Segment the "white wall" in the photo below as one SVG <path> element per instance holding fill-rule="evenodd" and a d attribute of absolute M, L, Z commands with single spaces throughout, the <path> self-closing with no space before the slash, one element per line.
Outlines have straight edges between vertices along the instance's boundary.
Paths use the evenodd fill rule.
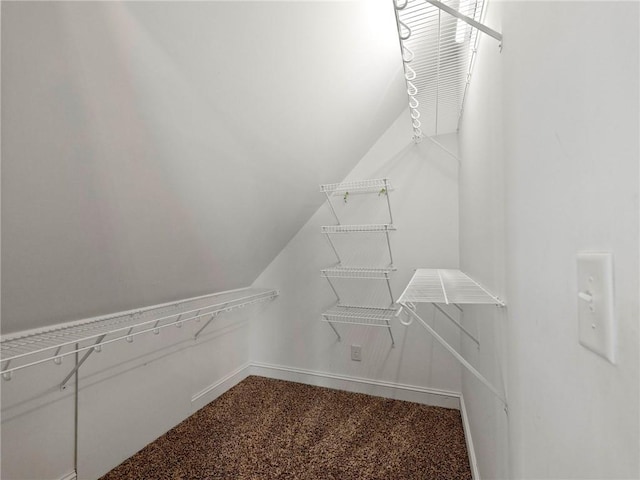
<path fill-rule="evenodd" d="M 60 391 L 60 384 L 76 363 L 72 357 L 66 357 L 60 366 L 48 363 L 14 373 L 12 380 L 2 384 L 2 414 L 1 437 L 2 478 L 7 480 L 60 479 L 75 470 L 75 416 L 77 412 L 77 471 L 79 479 L 90 480 L 98 478 L 215 398 L 246 376 L 249 357 L 249 319 L 254 315 L 259 316 L 273 304 L 267 302 L 220 315 L 196 341 L 192 338 L 203 322 L 189 322 L 181 328 L 170 327 L 161 330 L 159 335 L 147 334 L 134 337 L 134 343 L 118 342 L 104 346 L 101 352 L 92 354 L 80 370 L 77 410 L 75 406 L 74 378 L 70 381 L 66 390 Z"/>
<path fill-rule="evenodd" d="M 335 324 L 343 339 L 339 341 L 329 325 L 321 320 L 321 312 L 331 306 L 336 300 L 326 279 L 320 277 L 320 269 L 336 264 L 336 258 L 320 229 L 321 225 L 331 225 L 335 223 L 328 206 L 323 205 L 310 219 L 255 282 L 255 286 L 268 285 L 280 289 L 281 295 L 264 316 L 252 324 L 251 361 L 294 368 L 426 387 L 456 392 L 460 390 L 460 369 L 456 361 L 416 322 L 406 329 L 394 320 L 392 329 L 397 347 L 392 348 L 387 329 Z M 392 289 L 397 300 L 416 267 L 456 268 L 458 264 L 457 177 L 457 162 L 428 141 L 417 145 L 410 140 L 411 129 L 408 114 L 404 111 L 345 179 L 336 178 L 332 181 L 389 178 L 395 188 L 390 194 L 394 222 L 398 230 L 391 235 L 395 266 L 399 269 L 392 278 Z M 378 217 L 375 208 L 352 203 L 357 199 L 352 194 L 346 205 L 338 199 L 336 206 L 344 224 L 382 221 L 385 217 Z M 421 312 L 456 345 L 459 340 L 457 333 L 441 315 L 436 316 L 427 308 Z M 384 282 L 367 281 L 374 293 L 367 300 L 389 302 Z M 357 294 L 353 291 L 364 281 L 337 280 L 335 285 L 345 297 Z M 362 345 L 362 362 L 355 362 L 350 360 L 350 344 Z M 350 253 L 348 242 L 358 239 L 337 237 L 342 252 Z M 381 251 L 384 263 L 386 243 L 368 239 Z M 386 208 L 386 201 L 373 194 L 372 204 Z M 364 241 L 358 252 L 370 248 Z M 371 259 L 378 261 L 371 252 Z M 316 195 L 322 195 L 316 187 Z"/>
<path fill-rule="evenodd" d="M 499 403 L 469 376 L 463 375 L 463 392 L 469 412 L 482 478 L 609 479 L 638 478 L 639 422 L 638 251 L 638 83 L 639 5 L 629 2 L 491 2 L 488 19 L 505 34 L 502 54 L 497 53 L 490 38 L 482 41 L 460 133 L 460 226 L 461 266 L 501 295 L 506 294 L 507 312 L 473 310 L 464 313 L 467 320 L 476 322 L 483 348 L 478 354 L 468 351 L 481 370 L 498 385 L 506 385 L 509 404 L 509 419 L 500 410 Z M 578 344 L 576 255 L 577 251 L 613 251 L 615 266 L 615 298 L 619 340 L 617 365 L 612 365 Z"/>
<path fill-rule="evenodd" d="M 314 185 L 346 174 L 400 112 L 406 98 L 401 77 L 392 5 L 388 2 L 2 2 L 2 297 L 2 333 L 7 333 L 250 285 L 320 204 Z"/>
<path fill-rule="evenodd" d="M 459 132 L 460 166 L 459 184 L 460 204 L 460 268 L 498 296 L 504 299 L 506 290 L 505 269 L 504 169 L 503 154 L 502 95 L 502 59 L 498 42 L 491 38 L 481 36 L 471 83 L 465 101 L 465 108 Z M 508 467 L 509 452 L 507 416 L 500 401 L 472 375 L 465 370 L 462 377 L 462 392 L 467 410 L 479 473 L 483 479 L 509 478 Z M 506 388 L 506 331 L 509 321 L 508 310 L 485 306 L 464 306 L 464 324 L 477 335 L 481 346 L 463 344 L 463 354 L 499 391 L 504 392 Z M 484 22 L 497 30 L 501 30 L 501 5 L 489 1 Z"/>

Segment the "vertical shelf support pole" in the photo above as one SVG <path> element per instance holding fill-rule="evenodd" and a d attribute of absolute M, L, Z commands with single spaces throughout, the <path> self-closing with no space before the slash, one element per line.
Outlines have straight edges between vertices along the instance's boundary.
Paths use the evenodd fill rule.
<path fill-rule="evenodd" d="M 392 252 L 389 235 L 389 230 L 387 226 L 385 229 L 385 233 L 387 242 L 390 259 L 390 265 L 393 265 L 393 259 Z"/>
<path fill-rule="evenodd" d="M 389 182 L 385 177 L 384 181 L 385 189 L 385 194 L 387 202 L 389 214 L 390 224 L 393 224 L 393 221 L 391 208 L 389 194 L 390 184 L 389 186 Z"/>
<path fill-rule="evenodd" d="M 390 283 L 389 275 L 386 271 L 384 274 L 390 297 L 391 302 L 389 306 L 393 306 L 395 302 L 394 299 L 391 288 Z"/>

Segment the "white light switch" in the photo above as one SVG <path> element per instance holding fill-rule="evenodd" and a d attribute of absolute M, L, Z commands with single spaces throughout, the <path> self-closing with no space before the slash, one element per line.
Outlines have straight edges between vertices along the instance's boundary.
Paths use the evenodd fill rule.
<path fill-rule="evenodd" d="M 614 315 L 613 278 L 613 263 L 611 253 L 581 253 L 577 255 L 578 289 L 577 295 L 579 330 L 579 342 L 585 347 L 615 364 L 616 328 L 616 323 Z"/>

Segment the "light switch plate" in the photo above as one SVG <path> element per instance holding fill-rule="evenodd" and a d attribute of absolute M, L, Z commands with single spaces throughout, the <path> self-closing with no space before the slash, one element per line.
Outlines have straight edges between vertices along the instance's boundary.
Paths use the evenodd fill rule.
<path fill-rule="evenodd" d="M 613 262 L 611 253 L 578 253 L 577 258 L 578 290 L 577 295 L 579 330 L 579 340 L 580 344 L 611 362 L 615 363 L 616 336 L 617 324 L 614 313 Z"/>

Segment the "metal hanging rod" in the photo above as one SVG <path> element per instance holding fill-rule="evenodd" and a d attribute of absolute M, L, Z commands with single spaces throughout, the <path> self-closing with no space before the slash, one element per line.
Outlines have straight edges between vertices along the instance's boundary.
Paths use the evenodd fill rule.
<path fill-rule="evenodd" d="M 60 387 L 64 388 L 66 383 L 93 352 L 99 352 L 104 345 L 124 340 L 131 344 L 135 336 L 151 332 L 157 335 L 161 329 L 173 326 L 180 328 L 185 323 L 205 317 L 210 317 L 255 303 L 273 299 L 280 293 L 276 290 L 244 288 L 226 292 L 222 292 L 109 315 L 16 334 L 3 337 L 1 341 L 1 368 L 0 373 L 5 380 L 9 380 L 13 372 L 50 361 L 60 366 L 64 357 L 81 352 L 86 352 L 79 363 L 66 378 Z M 171 309 L 180 309 L 169 314 L 164 314 Z M 148 320 L 141 319 L 147 315 L 154 316 Z"/>

